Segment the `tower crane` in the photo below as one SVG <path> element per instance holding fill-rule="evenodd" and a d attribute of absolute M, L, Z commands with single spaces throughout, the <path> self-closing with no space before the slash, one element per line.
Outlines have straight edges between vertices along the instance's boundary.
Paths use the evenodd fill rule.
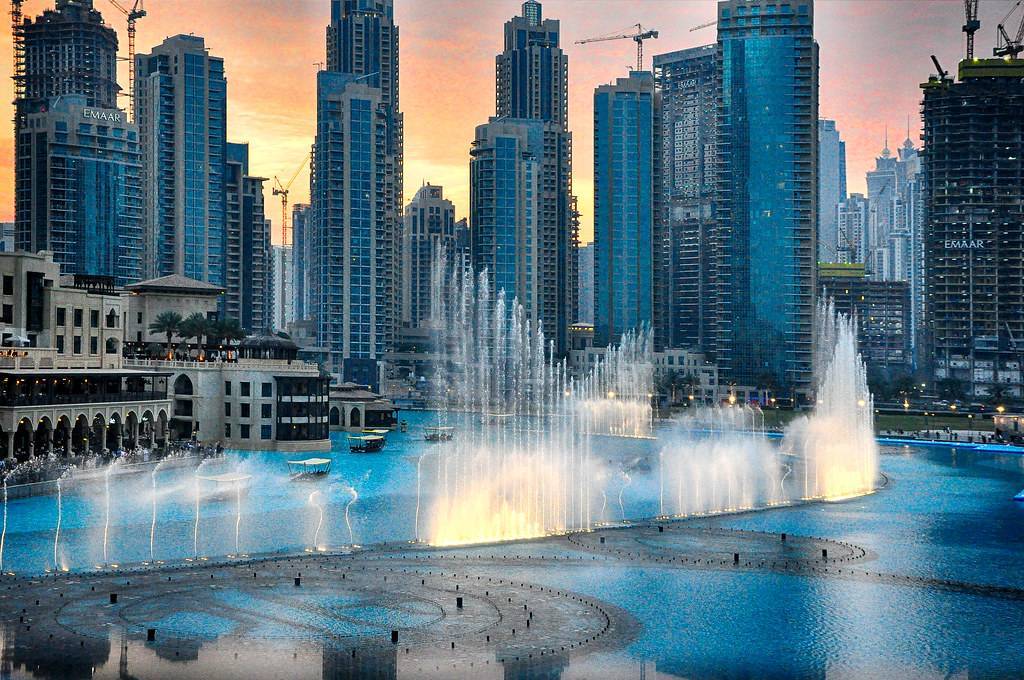
<path fill-rule="evenodd" d="M 980 29 L 981 24 L 978 18 L 978 0 L 964 0 L 965 14 L 966 21 L 961 30 L 967 35 L 966 52 L 966 58 L 971 61 L 974 57 L 974 35 L 976 31 Z"/>
<path fill-rule="evenodd" d="M 127 18 L 128 49 L 129 85 L 129 108 L 131 120 L 135 121 L 135 102 L 134 97 L 135 75 L 135 48 L 136 22 L 147 15 L 143 5 L 143 0 L 134 0 L 130 10 L 115 0 L 108 1 Z"/>
<path fill-rule="evenodd" d="M 717 23 L 717 19 L 711 21 L 700 24 L 689 29 L 689 32 L 692 32 L 716 25 Z"/>
<path fill-rule="evenodd" d="M 301 163 L 286 183 L 282 183 L 278 176 L 274 176 L 274 184 L 272 190 L 273 196 L 281 196 L 282 210 L 282 239 L 283 245 L 288 246 L 292 245 L 292 235 L 290 225 L 288 221 L 288 199 L 290 188 L 302 170 L 306 167 L 310 160 L 310 155 L 307 154 Z"/>
<path fill-rule="evenodd" d="M 637 48 L 637 71 L 643 70 L 643 41 L 649 39 L 656 39 L 659 35 L 658 31 L 649 29 L 645 30 L 639 22 L 630 28 L 636 29 L 631 33 L 621 33 L 578 40 L 574 43 L 579 45 L 597 42 L 624 39 L 631 39 L 636 42 Z"/>
<path fill-rule="evenodd" d="M 1004 25 L 1016 9 L 1019 8 L 1024 0 L 1017 0 L 999 23 L 997 29 L 998 33 L 997 38 L 997 45 L 993 51 L 994 56 L 1008 57 L 1015 60 L 1024 50 L 1024 11 L 1022 14 L 1019 26 L 1016 34 L 1014 38 L 1010 38 L 1005 29 Z"/>

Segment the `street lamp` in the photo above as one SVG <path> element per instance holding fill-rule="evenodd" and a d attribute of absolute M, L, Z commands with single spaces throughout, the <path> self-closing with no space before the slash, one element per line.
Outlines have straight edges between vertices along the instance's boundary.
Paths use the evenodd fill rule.
<path fill-rule="evenodd" d="M 1001 414 L 1005 412 L 1005 408 L 1003 405 L 999 405 L 995 408 L 999 414 Z"/>

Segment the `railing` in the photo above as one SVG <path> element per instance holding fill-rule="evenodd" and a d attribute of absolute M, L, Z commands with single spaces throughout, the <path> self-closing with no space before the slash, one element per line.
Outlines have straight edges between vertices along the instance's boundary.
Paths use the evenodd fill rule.
<path fill-rule="evenodd" d="M 12 397 L 0 397 L 0 407 L 41 406 L 75 404 L 84 404 L 150 401 L 168 400 L 167 391 L 138 391 L 107 394 L 99 393 L 95 394 L 47 395 L 23 395 Z"/>

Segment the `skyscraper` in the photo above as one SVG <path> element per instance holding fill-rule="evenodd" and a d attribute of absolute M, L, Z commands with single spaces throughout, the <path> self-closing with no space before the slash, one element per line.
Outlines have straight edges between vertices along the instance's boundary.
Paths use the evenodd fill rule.
<path fill-rule="evenodd" d="M 846 199 L 846 175 L 845 142 L 841 140 L 840 135 L 834 120 L 819 119 L 818 124 L 818 214 L 817 218 L 818 230 L 818 261 L 832 263 L 837 262 L 839 245 L 837 227 L 838 205 Z"/>
<path fill-rule="evenodd" d="M 228 143 L 225 179 L 226 203 L 226 250 L 225 317 L 238 320 L 244 329 L 253 333 L 265 333 L 271 328 L 271 251 L 270 232 L 264 209 L 263 184 L 267 178 L 250 176 L 248 144 Z"/>
<path fill-rule="evenodd" d="M 223 59 L 210 55 L 201 36 L 177 35 L 166 39 L 149 53 L 136 55 L 135 105 L 144 162 L 146 277 L 180 274 L 221 286 L 225 286 L 225 215 L 226 123 L 227 90 Z"/>
<path fill-rule="evenodd" d="M 924 249 L 926 289 L 926 323 L 934 350 L 934 379 L 955 381 L 972 397 L 999 400 L 1024 395 L 1021 361 L 1024 344 L 1024 115 L 1024 59 L 968 59 L 960 62 L 958 80 L 933 76 L 923 86 L 923 203 L 926 214 Z"/>
<path fill-rule="evenodd" d="M 137 129 L 122 110 L 87 107 L 85 95 L 63 95 L 52 99 L 40 111 L 24 115 L 18 134 L 16 172 L 16 203 L 17 249 L 30 251 L 51 250 L 63 273 L 112 276 L 118 286 L 136 282 L 142 278 L 143 197 L 142 163 Z"/>
<path fill-rule="evenodd" d="M 529 0 L 522 5 L 522 16 L 514 17 L 504 25 L 504 51 L 496 57 L 496 117 L 532 119 L 554 122 L 563 130 L 568 130 L 568 58 L 560 48 L 560 21 L 542 18 L 542 3 Z"/>
<path fill-rule="evenodd" d="M 292 250 L 293 254 L 291 268 L 292 284 L 291 288 L 292 296 L 292 312 L 294 320 L 303 320 L 307 318 L 308 300 L 308 264 L 311 260 L 312 254 L 310 249 L 309 228 L 310 208 L 309 204 L 293 204 L 291 217 L 292 233 Z"/>
<path fill-rule="evenodd" d="M 273 309 L 270 326 L 271 330 L 284 331 L 288 324 L 294 320 L 292 295 L 288 295 L 289 287 L 285 286 L 283 278 L 292 273 L 292 259 L 294 246 L 272 245 L 272 264 L 273 280 L 271 288 L 273 292 L 272 301 Z"/>
<path fill-rule="evenodd" d="M 404 328 L 415 328 L 430 317 L 432 297 L 432 274 L 435 260 L 443 255 L 449 263 L 455 258 L 457 247 L 457 236 L 455 230 L 455 209 L 452 202 L 444 198 L 443 187 L 427 183 L 418 190 L 414 198 L 405 208 L 403 229 L 402 248 L 401 284 L 402 288 L 401 322 Z"/>
<path fill-rule="evenodd" d="M 112 276 L 122 285 L 139 279 L 141 262 L 141 167 L 137 129 L 117 107 L 116 56 L 118 43 L 116 32 L 105 24 L 90 0 L 58 0 L 54 10 L 48 10 L 16 27 L 15 106 L 15 225 L 17 249 L 52 251 L 63 272 Z"/>
<path fill-rule="evenodd" d="M 530 0 L 522 4 L 523 14 L 505 23 L 503 52 L 496 57 L 496 116 L 487 124 L 478 126 L 471 154 L 471 193 L 470 222 L 473 263 L 479 271 L 487 265 L 495 279 L 495 292 L 504 288 L 508 295 L 528 296 L 527 313 L 541 322 L 549 338 L 554 340 L 558 354 L 568 349 L 568 327 L 576 318 L 578 221 L 571 192 L 572 139 L 567 129 L 568 59 L 559 46 L 559 21 L 543 18 L 541 3 Z M 488 185 L 494 179 L 510 192 L 501 196 Z M 531 193 L 515 194 L 510 187 L 531 185 Z M 530 221 L 512 224 L 514 216 Z"/>
<path fill-rule="evenodd" d="M 715 337 L 714 310 L 709 302 L 715 282 L 714 264 L 715 193 L 717 188 L 718 45 L 707 45 L 655 56 L 653 62 L 661 97 L 661 218 L 655 223 L 655 334 L 666 346 L 674 348 L 698 348 L 712 353 Z"/>
<path fill-rule="evenodd" d="M 595 245 L 591 243 L 578 247 L 578 311 L 576 321 L 589 324 L 594 324 L 595 274 Z"/>
<path fill-rule="evenodd" d="M 837 206 L 837 260 L 841 263 L 864 263 L 867 251 L 867 234 L 870 215 L 868 202 L 864 195 L 859 193 L 853 193 Z"/>
<path fill-rule="evenodd" d="M 388 135 L 388 119 L 382 112 L 381 90 L 359 81 L 351 74 L 322 71 L 317 75 L 317 134 L 311 166 L 311 202 L 312 224 L 306 223 L 311 257 L 307 263 L 308 315 L 314 320 L 318 344 L 329 349 L 329 371 L 341 373 L 344 380 L 376 386 L 379 378 L 377 362 L 382 359 L 392 340 L 397 309 L 394 303 L 395 258 L 393 233 L 395 224 L 385 185 L 387 169 L 392 163 L 384 143 Z"/>
<path fill-rule="evenodd" d="M 329 349 L 329 368 L 346 380 L 377 386 L 383 354 L 394 346 L 399 318 L 401 222 L 403 175 L 403 122 L 399 106 L 398 33 L 392 0 L 331 0 L 331 21 L 327 29 L 327 70 L 317 74 L 317 132 L 311 168 L 311 205 L 304 236 L 310 249 L 304 278 L 305 314 L 314 321 L 318 344 Z"/>
<path fill-rule="evenodd" d="M 813 309 L 816 290 L 817 145 L 818 93 L 817 45 L 813 36 L 813 2 L 806 0 L 778 3 L 773 0 L 722 0 L 718 6 L 718 40 L 721 75 L 721 100 L 718 122 L 719 177 L 718 196 L 716 313 L 717 317 L 717 360 L 724 377 L 739 388 L 767 388 L 785 396 L 806 397 L 811 387 Z"/>
<path fill-rule="evenodd" d="M 94 9 L 92 0 L 57 0 L 55 10 L 46 10 L 34 20 L 27 20 L 17 28 L 21 42 L 20 59 L 24 68 L 14 74 L 17 117 L 36 111 L 51 98 L 71 94 L 84 96 L 84 106 L 108 109 L 117 108 L 116 97 L 120 88 L 116 81 L 117 35 L 114 29 L 104 23 L 101 13 Z"/>
<path fill-rule="evenodd" d="M 650 327 L 654 320 L 654 301 L 655 223 L 660 219 L 660 97 L 656 94 L 654 76 L 648 71 L 633 71 L 628 78 L 619 78 L 615 84 L 598 86 L 594 95 L 594 142 L 595 214 L 594 221 L 595 271 L 595 344 L 601 346 L 616 342 L 623 333 Z"/>

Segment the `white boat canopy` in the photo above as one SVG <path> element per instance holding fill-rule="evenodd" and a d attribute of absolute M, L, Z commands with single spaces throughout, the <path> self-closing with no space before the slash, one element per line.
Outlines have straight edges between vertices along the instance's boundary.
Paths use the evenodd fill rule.
<path fill-rule="evenodd" d="M 304 460 L 290 460 L 286 462 L 290 465 L 302 466 L 309 467 L 316 467 L 325 465 L 329 465 L 332 461 L 330 459 L 322 458 L 312 458 Z"/>

